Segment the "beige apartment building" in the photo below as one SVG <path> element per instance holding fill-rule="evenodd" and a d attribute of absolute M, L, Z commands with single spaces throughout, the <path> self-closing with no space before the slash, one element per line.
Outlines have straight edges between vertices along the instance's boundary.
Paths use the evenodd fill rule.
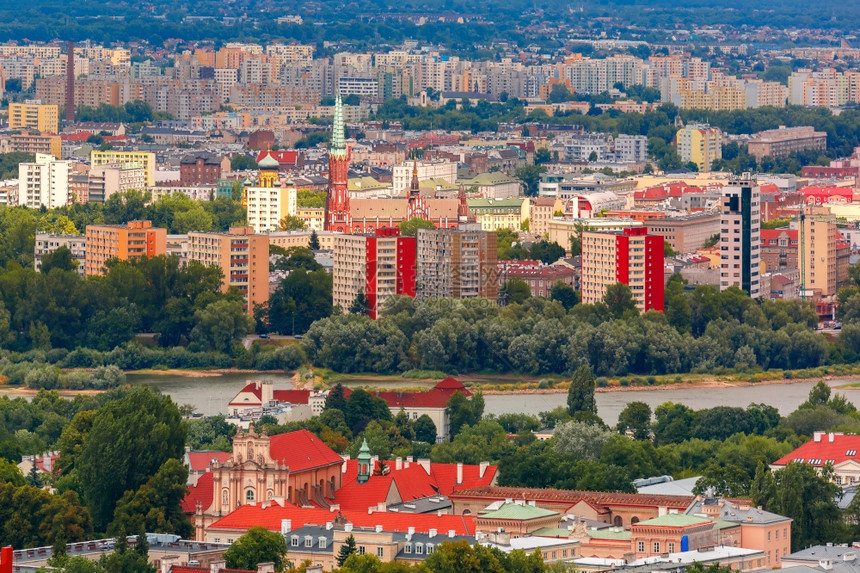
<path fill-rule="evenodd" d="M 42 260 L 43 256 L 52 253 L 61 247 L 65 247 L 69 249 L 73 257 L 78 263 L 78 274 L 83 276 L 85 272 L 86 243 L 85 236 L 81 235 L 65 235 L 40 232 L 36 234 L 34 255 L 35 269 L 39 273 L 41 270 Z"/>
<path fill-rule="evenodd" d="M 55 105 L 42 104 L 40 100 L 28 100 L 24 103 L 10 103 L 8 112 L 9 128 L 14 130 L 29 129 L 33 129 L 38 131 L 43 134 L 47 133 L 54 134 L 58 133 L 59 121 L 59 107 Z"/>
<path fill-rule="evenodd" d="M 549 222 L 553 219 L 556 212 L 563 213 L 564 207 L 563 203 L 559 198 L 545 197 L 533 197 L 529 199 L 530 204 L 529 209 L 529 231 L 534 234 L 543 237 L 549 235 Z"/>
<path fill-rule="evenodd" d="M 87 202 L 105 202 L 111 195 L 131 190 L 145 190 L 146 170 L 138 163 L 126 163 L 124 164 L 107 164 L 92 167 L 88 174 L 88 181 Z"/>
<path fill-rule="evenodd" d="M 760 298 L 762 290 L 761 285 L 760 188 L 750 174 L 744 174 L 722 189 L 720 244 L 720 291 L 735 286 L 747 292 L 751 298 Z"/>
<path fill-rule="evenodd" d="M 420 229 L 417 236 L 417 265 L 416 290 L 418 299 L 439 298 L 455 298 L 460 299 L 482 297 L 497 301 L 499 292 L 499 280 L 497 264 L 497 241 L 495 231 L 482 231 L 477 224 L 465 224 L 456 229 Z"/>
<path fill-rule="evenodd" d="M 187 255 L 188 261 L 197 261 L 208 266 L 214 265 L 219 267 L 223 273 L 222 291 L 226 292 L 231 287 L 237 287 L 245 296 L 245 308 L 249 314 L 253 315 L 254 305 L 267 302 L 269 297 L 269 238 L 265 235 L 255 234 L 252 227 L 231 227 L 227 233 L 188 232 Z"/>
<path fill-rule="evenodd" d="M 156 256 L 166 254 L 166 229 L 153 227 L 150 221 L 131 221 L 124 225 L 90 225 L 86 227 L 86 243 L 85 272 L 86 276 L 103 275 L 105 262 L 111 259 L 127 260 L 144 257 L 150 258 Z"/>
<path fill-rule="evenodd" d="M 814 127 L 807 126 L 787 128 L 783 126 L 778 129 L 759 132 L 748 142 L 748 152 L 759 160 L 766 156 L 775 158 L 787 156 L 794 152 L 811 149 L 822 151 L 826 150 L 827 133 L 815 131 Z"/>
<path fill-rule="evenodd" d="M 824 206 L 803 206 L 801 214 L 799 232 L 799 251 L 801 276 L 800 287 L 806 297 L 823 297 L 835 294 L 837 290 L 837 277 L 836 244 L 837 233 L 835 216 L 831 214 L 830 209 Z"/>
<path fill-rule="evenodd" d="M 10 151 L 34 154 L 44 154 L 51 155 L 57 159 L 61 159 L 62 155 L 62 141 L 59 135 L 38 135 L 27 132 L 23 132 L 19 134 L 14 134 L 10 136 L 9 147 Z"/>
<path fill-rule="evenodd" d="M 718 214 L 712 213 L 705 213 L 673 218 L 651 219 L 644 222 L 649 233 L 660 235 L 671 245 L 672 249 L 679 253 L 688 253 L 693 252 L 702 247 L 709 238 L 720 233 L 720 218 Z"/>

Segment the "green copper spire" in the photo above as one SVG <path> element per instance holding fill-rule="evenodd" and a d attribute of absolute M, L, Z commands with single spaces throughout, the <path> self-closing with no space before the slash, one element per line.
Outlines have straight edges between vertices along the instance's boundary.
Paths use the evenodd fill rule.
<path fill-rule="evenodd" d="M 338 94 L 335 100 L 333 124 L 330 153 L 333 155 L 346 156 L 346 147 L 344 133 L 343 111 L 341 98 Z"/>

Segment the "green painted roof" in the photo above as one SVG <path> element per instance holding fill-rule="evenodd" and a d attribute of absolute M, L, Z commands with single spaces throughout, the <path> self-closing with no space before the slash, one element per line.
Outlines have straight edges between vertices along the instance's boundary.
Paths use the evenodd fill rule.
<path fill-rule="evenodd" d="M 642 521 L 636 524 L 642 526 L 657 526 L 680 527 L 684 527 L 713 521 L 707 518 L 675 513 L 676 514 L 669 514 L 648 520 Z"/>
<path fill-rule="evenodd" d="M 366 176 L 355 178 L 348 179 L 348 190 L 353 191 L 368 190 L 390 188 L 391 184 L 380 182 L 372 177 Z"/>
<path fill-rule="evenodd" d="M 714 523 L 714 529 L 719 530 L 728 528 L 737 527 L 739 524 L 735 522 L 731 522 L 723 520 L 716 520 Z"/>
<path fill-rule="evenodd" d="M 419 182 L 419 188 L 429 188 L 436 189 L 437 186 L 444 190 L 455 190 L 459 189 L 458 185 L 451 183 L 444 179 L 440 178 L 433 179 L 429 179 Z"/>
<path fill-rule="evenodd" d="M 511 199 L 467 199 L 467 204 L 470 209 L 510 209 L 512 208 L 521 209 L 524 199 L 522 198 L 513 198 Z"/>
<path fill-rule="evenodd" d="M 503 519 L 526 520 L 559 515 L 557 512 L 534 506 L 528 505 L 522 505 L 514 503 L 505 503 L 498 509 L 480 514 L 479 518 L 496 519 Z"/>
<path fill-rule="evenodd" d="M 631 533 L 629 530 L 615 531 L 614 528 L 604 528 L 606 529 L 592 530 L 588 530 L 587 534 L 590 538 L 595 539 L 618 540 L 629 541 L 631 538 Z"/>

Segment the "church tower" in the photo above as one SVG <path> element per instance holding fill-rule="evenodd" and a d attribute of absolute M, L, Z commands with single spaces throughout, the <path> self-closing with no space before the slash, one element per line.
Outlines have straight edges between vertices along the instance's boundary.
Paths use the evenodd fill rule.
<path fill-rule="evenodd" d="M 417 159 L 413 164 L 412 178 L 408 196 L 407 219 L 417 218 L 424 219 L 429 219 L 429 208 L 425 200 L 421 198 L 417 165 Z"/>
<path fill-rule="evenodd" d="M 333 128 L 329 153 L 329 185 L 326 199 L 324 229 L 328 231 L 333 231 L 347 233 L 351 232 L 352 221 L 351 216 L 348 189 L 348 168 L 349 160 L 345 142 L 342 102 L 339 94 L 335 101 Z"/>

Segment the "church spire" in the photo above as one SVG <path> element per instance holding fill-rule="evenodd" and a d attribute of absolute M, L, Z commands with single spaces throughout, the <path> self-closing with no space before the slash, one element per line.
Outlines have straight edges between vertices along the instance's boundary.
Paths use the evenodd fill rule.
<path fill-rule="evenodd" d="M 346 154 L 346 147 L 344 133 L 343 111 L 341 98 L 338 93 L 335 100 L 332 137 L 331 142 L 330 154 L 342 156 Z"/>
<path fill-rule="evenodd" d="M 420 194 L 420 186 L 418 174 L 417 163 L 416 159 L 413 164 L 412 176 L 410 188 L 410 196 L 416 196 Z"/>

